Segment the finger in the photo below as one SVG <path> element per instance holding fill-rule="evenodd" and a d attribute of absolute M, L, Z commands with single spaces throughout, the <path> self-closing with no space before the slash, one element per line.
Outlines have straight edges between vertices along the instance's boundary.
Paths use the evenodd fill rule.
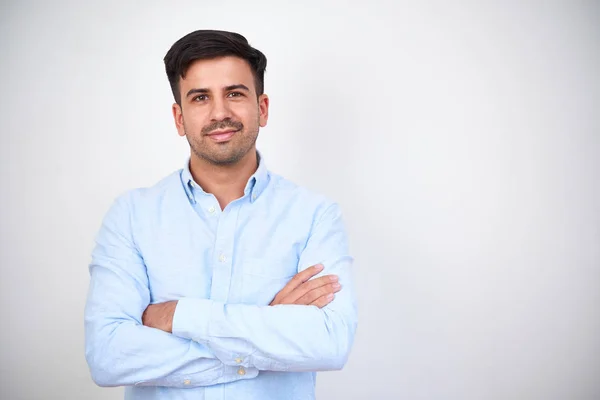
<path fill-rule="evenodd" d="M 322 264 L 316 264 L 300 272 L 293 277 L 278 294 L 281 298 L 285 297 L 293 291 L 299 286 L 314 276 L 321 272 L 324 268 Z"/>
<path fill-rule="evenodd" d="M 310 304 L 311 305 L 317 306 L 318 308 L 322 308 L 332 302 L 335 296 L 333 293 L 331 293 L 324 296 L 322 296 Z"/>
<path fill-rule="evenodd" d="M 341 290 L 341 284 L 337 283 L 332 283 L 312 290 L 307 293 L 294 302 L 294 304 L 299 304 L 308 305 L 320 298 L 327 295 L 336 293 Z"/>
<path fill-rule="evenodd" d="M 335 275 L 329 275 L 314 279 L 304 283 L 291 292 L 286 298 L 294 302 L 304 296 L 311 291 L 324 286 L 329 285 L 338 281 L 338 277 Z"/>

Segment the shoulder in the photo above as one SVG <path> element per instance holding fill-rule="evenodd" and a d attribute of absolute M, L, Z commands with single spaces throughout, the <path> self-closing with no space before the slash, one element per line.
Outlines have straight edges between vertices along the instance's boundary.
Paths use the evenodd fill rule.
<path fill-rule="evenodd" d="M 270 173 L 274 195 L 286 202 L 290 206 L 306 211 L 312 214 L 315 222 L 327 215 L 333 213 L 337 215 L 341 214 L 340 204 L 333 199 L 308 187 L 300 185 L 280 175 L 274 173 Z"/>
<path fill-rule="evenodd" d="M 130 213 L 132 209 L 143 208 L 161 204 L 169 194 L 173 192 L 173 189 L 181 189 L 181 168 L 166 176 L 151 186 L 132 188 L 125 191 L 120 194 L 114 199 L 113 206 L 123 209 L 128 209 Z"/>

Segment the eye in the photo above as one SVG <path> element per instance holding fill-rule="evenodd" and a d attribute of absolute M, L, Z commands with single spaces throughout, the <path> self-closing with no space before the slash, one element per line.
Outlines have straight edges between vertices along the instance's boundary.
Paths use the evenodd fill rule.
<path fill-rule="evenodd" d="M 231 97 L 240 97 L 244 95 L 240 92 L 231 92 L 226 96 Z"/>
<path fill-rule="evenodd" d="M 192 100 L 195 102 L 198 102 L 207 100 L 208 98 L 208 96 L 204 94 L 200 94 L 202 95 L 195 96 Z"/>

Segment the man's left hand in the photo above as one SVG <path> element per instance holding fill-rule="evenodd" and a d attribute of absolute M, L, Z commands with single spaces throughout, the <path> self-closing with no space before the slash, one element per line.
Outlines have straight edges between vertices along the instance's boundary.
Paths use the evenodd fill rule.
<path fill-rule="evenodd" d="M 176 301 L 169 301 L 162 303 L 152 304 L 147 307 L 142 316 L 143 325 L 149 327 L 158 329 L 172 334 L 172 325 L 174 313 L 178 302 Z"/>

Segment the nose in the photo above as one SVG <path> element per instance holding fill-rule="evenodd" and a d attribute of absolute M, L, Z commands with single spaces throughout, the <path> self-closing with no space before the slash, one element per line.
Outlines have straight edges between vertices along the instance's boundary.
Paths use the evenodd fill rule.
<path fill-rule="evenodd" d="M 226 100 L 221 98 L 215 98 L 212 103 L 211 114 L 210 116 L 212 121 L 221 121 L 227 118 L 231 118 L 231 110 Z"/>

